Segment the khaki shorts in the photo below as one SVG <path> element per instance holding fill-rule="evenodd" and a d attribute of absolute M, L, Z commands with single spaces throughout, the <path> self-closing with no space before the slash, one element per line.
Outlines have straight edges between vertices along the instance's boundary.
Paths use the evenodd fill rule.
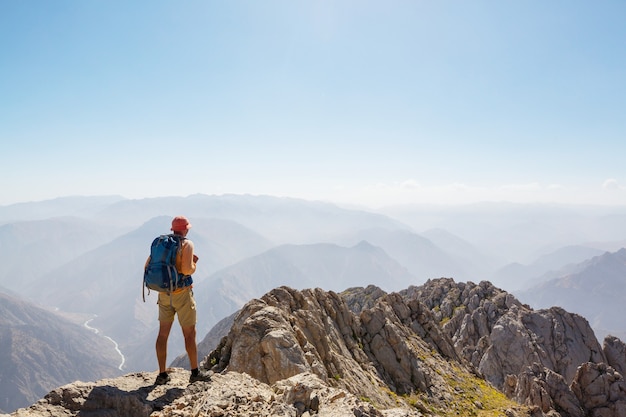
<path fill-rule="evenodd" d="M 176 314 L 178 315 L 178 321 L 182 327 L 186 327 L 195 325 L 197 321 L 196 303 L 191 289 L 172 295 L 171 300 L 169 294 L 160 291 L 157 303 L 159 306 L 159 321 L 164 322 L 173 322 Z"/>

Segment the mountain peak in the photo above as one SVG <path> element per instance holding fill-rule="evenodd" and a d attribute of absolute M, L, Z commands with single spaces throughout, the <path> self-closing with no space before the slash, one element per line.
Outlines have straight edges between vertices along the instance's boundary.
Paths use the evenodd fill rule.
<path fill-rule="evenodd" d="M 446 277 L 395 293 L 386 294 L 376 287 L 354 288 L 340 294 L 316 288 L 299 291 L 285 286 L 273 289 L 260 298 L 249 301 L 235 317 L 229 333 L 202 362 L 202 367 L 214 373 L 212 382 L 187 385 L 188 372 L 179 368 L 170 369 L 174 380 L 168 387 L 151 385 L 156 373 L 137 373 L 95 383 L 75 383 L 59 388 L 31 407 L 13 412 L 14 417 L 34 416 L 44 407 L 49 416 L 79 416 L 81 411 L 101 408 L 118 409 L 112 415 L 149 416 L 157 409 L 164 415 L 263 415 L 300 416 L 317 414 L 331 416 L 389 416 L 458 415 L 557 416 L 583 417 L 590 415 L 621 417 L 626 406 L 626 392 L 621 372 L 626 368 L 626 345 L 617 338 L 607 339 L 603 348 L 599 344 L 585 319 L 559 308 L 535 311 L 487 281 L 459 283 Z"/>

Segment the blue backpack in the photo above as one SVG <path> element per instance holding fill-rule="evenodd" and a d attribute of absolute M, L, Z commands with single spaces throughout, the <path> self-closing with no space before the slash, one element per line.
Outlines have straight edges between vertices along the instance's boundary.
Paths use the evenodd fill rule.
<path fill-rule="evenodd" d="M 176 260 L 177 254 L 182 246 L 182 241 L 186 238 L 173 234 L 162 235 L 154 239 L 151 245 L 150 258 L 144 272 L 144 302 L 145 300 L 145 288 L 159 292 L 165 292 L 170 293 L 177 288 L 186 286 L 188 276 L 178 273 L 176 266 Z"/>

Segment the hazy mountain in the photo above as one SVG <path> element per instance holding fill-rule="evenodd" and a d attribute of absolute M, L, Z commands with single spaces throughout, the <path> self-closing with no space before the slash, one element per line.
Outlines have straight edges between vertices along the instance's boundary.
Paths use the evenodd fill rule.
<path fill-rule="evenodd" d="M 89 197 L 81 196 L 72 196 L 68 197 L 60 197 L 55 199 L 33 202 L 18 203 L 4 206 L 0 206 L 0 224 L 20 221 L 41 220 L 57 217 L 63 217 L 67 216 L 88 218 L 93 216 L 103 209 L 117 202 L 124 200 L 122 196 L 93 196 Z"/>
<path fill-rule="evenodd" d="M 561 248 L 553 252 L 543 255 L 533 262 L 527 265 L 523 265 L 519 263 L 513 263 L 505 266 L 496 271 L 491 278 L 492 282 L 497 285 L 510 291 L 523 290 L 563 274 L 564 270 L 593 257 L 602 254 L 604 251 L 595 248 L 578 245 L 574 245 Z"/>
<path fill-rule="evenodd" d="M 234 265 L 219 271 L 209 278 L 194 287 L 199 317 L 204 319 L 198 324 L 199 334 L 205 334 L 217 321 L 239 309 L 246 302 L 252 298 L 258 297 L 273 288 L 283 285 L 299 288 L 321 287 L 337 291 L 356 286 L 364 286 L 375 282 L 384 289 L 391 290 L 405 287 L 417 282 L 415 277 L 383 250 L 366 242 L 362 242 L 350 248 L 330 244 L 294 245 L 283 245 L 242 261 Z"/>
<path fill-rule="evenodd" d="M 367 229 L 356 232 L 348 238 L 343 239 L 346 245 L 352 245 L 360 241 L 364 241 L 381 248 L 390 256 L 406 267 L 409 272 L 421 283 L 430 278 L 445 276 L 457 276 L 464 273 L 462 267 L 450 256 L 427 239 L 408 230 Z"/>
<path fill-rule="evenodd" d="M 60 217 L 43 220 L 15 222 L 0 226 L 0 245 L 3 249 L 0 253 L 0 262 L 3 266 L 0 270 L 0 281 L 4 286 L 20 293 L 24 296 L 30 296 L 26 291 L 31 283 L 38 280 L 42 275 L 59 266 L 111 240 L 123 232 L 105 225 L 88 220 L 74 217 Z"/>
<path fill-rule="evenodd" d="M 444 229 L 436 228 L 423 231 L 418 234 L 428 239 L 455 259 L 462 265 L 464 271 L 467 275 L 466 280 L 479 281 L 490 274 L 495 268 L 501 265 L 501 260 L 496 258 L 494 255 L 484 252 L 468 241 L 457 236 Z M 456 279 L 462 279 L 460 276 Z"/>
<path fill-rule="evenodd" d="M 0 286 L 0 293 L 4 293 L 6 295 L 16 298 L 22 298 L 20 295 L 13 291 L 1 285 Z"/>
<path fill-rule="evenodd" d="M 38 282 L 37 286 L 49 286 L 37 298 L 48 305 L 62 305 L 75 311 L 95 313 L 100 314 L 109 309 L 110 303 L 123 294 L 141 295 L 143 269 L 153 239 L 160 234 L 169 233 L 169 217 L 158 217 L 146 223 L 137 229 L 82 255 L 49 273 Z M 271 245 L 267 240 L 242 226 L 230 221 L 195 218 L 192 230 L 188 236 L 194 243 L 196 252 L 200 258 L 194 280 L 200 281 L 216 270 L 268 249 Z"/>
<path fill-rule="evenodd" d="M 194 217 L 231 219 L 278 243 L 313 243 L 330 241 L 337 236 L 367 228 L 404 229 L 410 227 L 417 232 L 438 228 L 445 230 L 464 240 L 489 257 L 502 259 L 501 266 L 514 262 L 528 264 L 537 258 L 538 254 L 569 245 L 583 245 L 614 251 L 623 245 L 626 228 L 626 206 L 599 206 L 491 203 L 450 206 L 432 205 L 390 207 L 377 211 L 386 215 L 360 210 L 346 210 L 331 204 L 297 199 L 246 195 L 198 195 L 186 197 L 167 197 L 132 200 L 115 196 L 93 197 L 67 197 L 44 201 L 0 206 L 0 224 L 20 220 L 33 220 L 64 216 L 82 217 L 107 224 L 135 228 L 154 217 L 183 214 Z"/>
<path fill-rule="evenodd" d="M 501 266 L 514 262 L 525 264 L 532 262 L 540 254 L 570 245 L 586 245 L 590 242 L 602 243 L 622 241 L 626 235 L 626 206 L 596 206 L 500 203 L 481 203 L 464 205 L 423 205 L 388 207 L 380 211 L 410 226 L 417 232 L 439 227 L 471 243 L 476 248 L 492 257 L 502 259 Z M 619 246 L 604 250 L 618 250 Z"/>
<path fill-rule="evenodd" d="M 296 199 L 265 196 L 239 195 L 209 195 L 198 194 L 187 197 L 166 197 L 149 199 L 120 201 L 109 206 L 99 214 L 98 218 L 108 222 L 121 221 L 132 224 L 141 223 L 154 216 L 185 214 L 193 223 L 195 218 L 216 218 L 232 220 L 253 230 L 278 244 L 283 243 L 313 243 L 330 241 L 336 236 L 366 228 L 376 227 L 396 229 L 409 227 L 398 221 L 383 215 L 364 211 L 343 209 L 333 204 Z"/>
<path fill-rule="evenodd" d="M 20 220 L 36 220 L 62 216 L 84 217 L 105 224 L 117 227 L 134 228 L 158 216 L 172 216 L 183 214 L 190 218 L 193 224 L 194 218 L 218 218 L 237 222 L 278 243 L 311 243 L 326 241 L 335 236 L 365 228 L 376 227 L 396 229 L 409 227 L 387 216 L 362 210 L 344 209 L 330 203 L 280 197 L 226 194 L 222 195 L 211 195 L 197 194 L 186 197 L 164 197 L 140 199 L 125 199 L 121 197 L 67 197 L 51 200 L 0 206 L 0 224 Z"/>
<path fill-rule="evenodd" d="M 10 412 L 19 407 L 24 407 L 32 403 L 54 388 L 78 380 L 95 380 L 122 374 L 117 368 L 120 362 L 120 358 L 110 341 L 49 311 L 42 309 L 22 300 L 0 293 L 0 403 L 0 411 Z"/>
<path fill-rule="evenodd" d="M 392 230 L 378 229 L 364 229 L 340 240 L 345 245 L 352 245 L 360 241 L 366 241 L 383 249 L 386 253 L 408 269 L 411 274 L 415 276 L 419 283 L 424 282 L 428 279 L 440 277 L 454 277 L 460 279 L 472 279 L 477 280 L 482 279 L 479 266 L 471 260 L 473 255 L 478 263 L 487 257 L 477 258 L 477 250 L 471 247 L 469 243 L 465 242 L 442 230 L 431 231 L 431 235 L 438 240 L 439 244 L 434 243 L 429 237 L 404 229 Z"/>
<path fill-rule="evenodd" d="M 626 334 L 626 249 L 622 249 L 616 252 L 603 254 L 577 265 L 577 272 L 565 275 L 517 293 L 520 299 L 536 308 L 541 308 L 556 305 L 577 313 L 587 318 L 591 324 L 598 337 L 602 337 L 609 333 L 618 336 Z"/>

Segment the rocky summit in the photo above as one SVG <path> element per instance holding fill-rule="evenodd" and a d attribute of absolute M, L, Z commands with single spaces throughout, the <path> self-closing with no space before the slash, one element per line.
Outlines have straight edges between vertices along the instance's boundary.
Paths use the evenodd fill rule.
<path fill-rule="evenodd" d="M 395 293 L 386 293 L 375 287 L 349 289 L 340 294 L 317 289 L 298 291 L 288 287 L 281 287 L 247 303 L 236 316 L 229 332 L 202 362 L 202 367 L 213 372 L 212 381 L 188 384 L 189 372 L 180 368 L 171 369 L 172 381 L 165 386 L 153 386 L 155 372 L 136 373 L 95 382 L 76 382 L 56 389 L 28 408 L 18 410 L 10 416 L 83 416 L 98 417 L 129 416 L 388 416 L 475 416 L 626 417 L 626 387 L 623 376 L 626 365 L 626 345 L 617 338 L 607 336 L 602 347 L 584 318 L 557 308 L 536 311 L 489 283 L 458 283 L 451 279 L 441 278 Z"/>

